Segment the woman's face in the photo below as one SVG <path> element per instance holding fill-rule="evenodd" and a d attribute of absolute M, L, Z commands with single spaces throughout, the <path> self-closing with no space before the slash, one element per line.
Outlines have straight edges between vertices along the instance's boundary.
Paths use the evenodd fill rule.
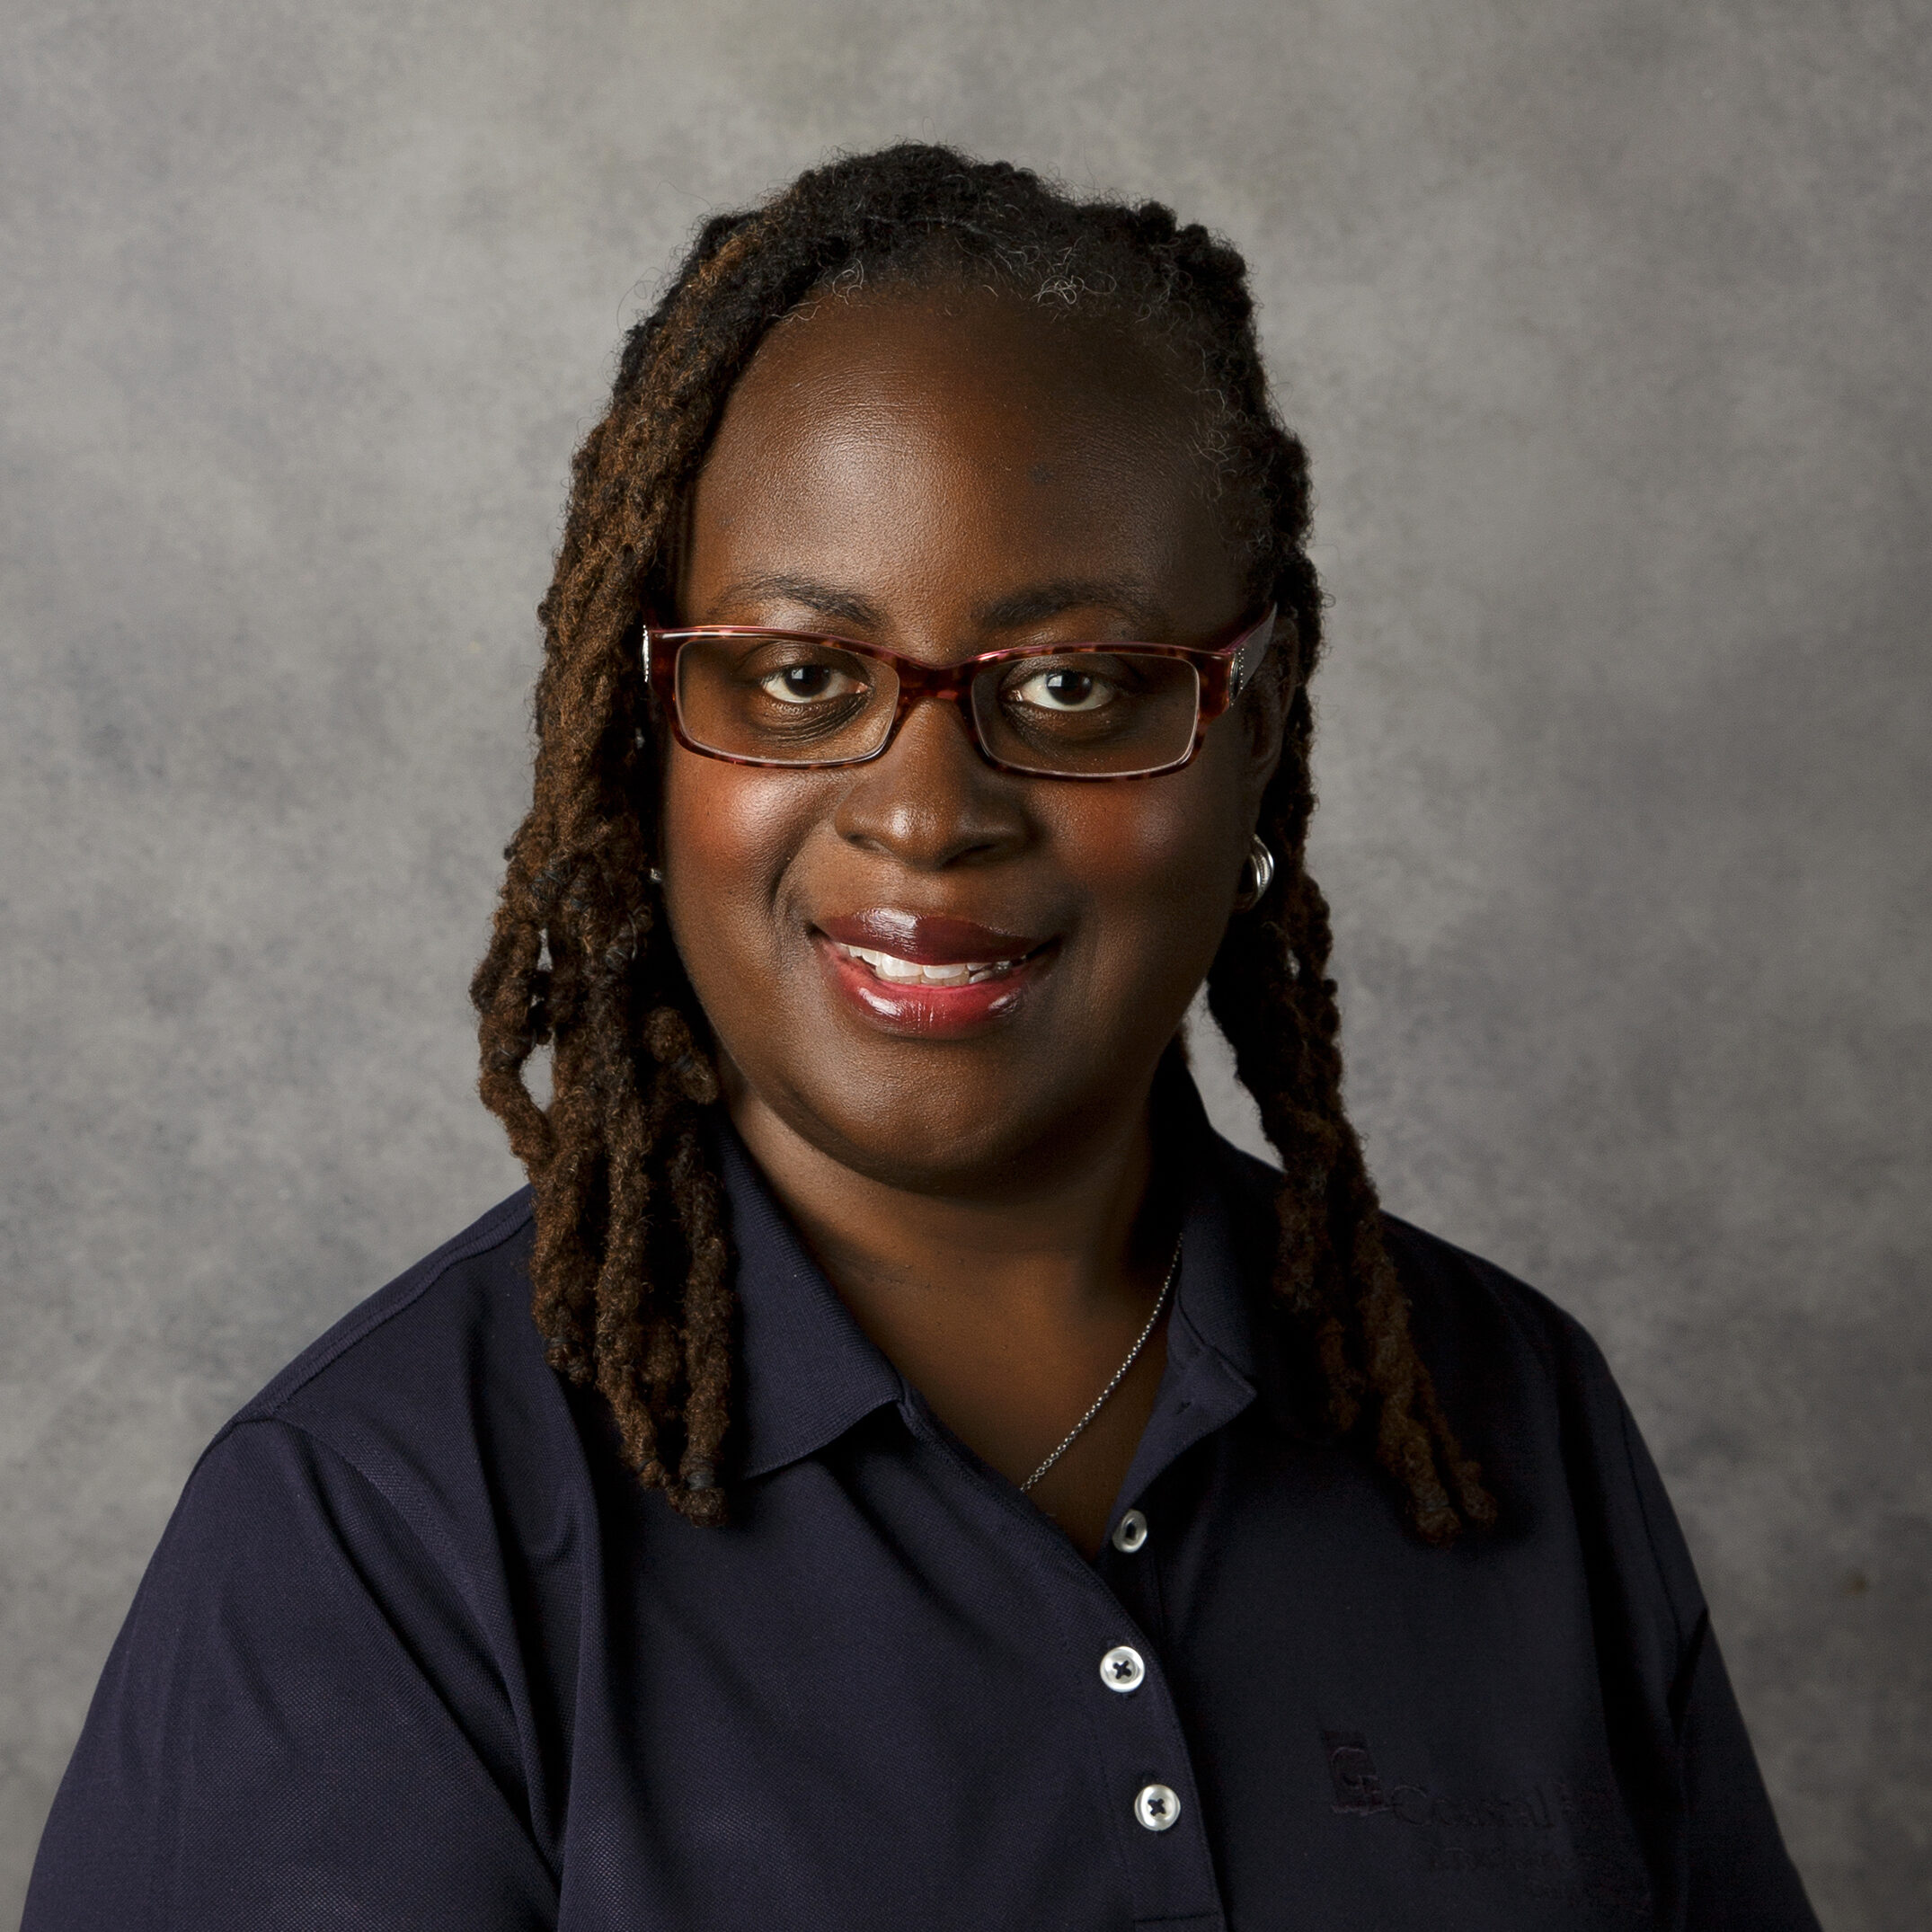
<path fill-rule="evenodd" d="M 918 704 L 882 757 L 818 772 L 747 767 L 691 753 L 662 733 L 664 885 L 677 944 L 719 1041 L 734 1117 L 761 1110 L 827 1156 L 886 1183 L 945 1193 L 1045 1185 L 1141 1108 L 1154 1069 L 1219 944 L 1279 741 L 1280 684 L 1272 678 L 1212 726 L 1191 765 L 1157 778 L 1089 784 L 1010 774 L 982 761 L 951 702 Z M 1157 358 L 1092 328 L 979 292 L 832 298 L 771 333 L 731 397 L 693 497 L 679 591 L 679 623 L 785 627 L 857 638 L 937 666 L 1006 645 L 1101 640 L 1217 643 L 1245 615 L 1238 563 L 1203 491 L 1191 406 Z"/>

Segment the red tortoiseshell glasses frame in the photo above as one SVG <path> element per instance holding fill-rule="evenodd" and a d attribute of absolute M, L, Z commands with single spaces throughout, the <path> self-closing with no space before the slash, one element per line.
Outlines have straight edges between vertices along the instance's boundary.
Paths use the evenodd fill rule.
<path fill-rule="evenodd" d="M 679 743 L 693 752 L 741 766 L 817 770 L 865 762 L 884 755 L 915 705 L 929 696 L 953 703 L 970 740 L 988 765 L 1021 774 L 1077 780 L 1111 780 L 1156 776 L 1185 767 L 1197 754 L 1208 727 L 1240 696 L 1260 669 L 1272 640 L 1277 611 L 1272 607 L 1225 643 L 1210 647 L 1142 643 L 1085 642 L 1028 645 L 986 652 L 948 667 L 934 667 L 877 646 L 837 636 L 795 629 L 727 625 L 677 630 L 646 626 L 641 638 L 645 673 L 655 699 Z M 1039 753 L 1030 760 L 1002 755 L 988 743 L 980 678 L 1025 660 L 1084 656 L 1180 662 L 1192 672 L 1194 685 L 1192 729 L 1172 754 L 1132 769 L 1078 769 L 1053 762 L 1051 753 Z M 856 750 L 832 756 L 764 756 L 713 743 L 690 729 L 679 685 L 687 646 L 705 643 L 823 646 L 887 671 L 896 683 L 896 701 L 884 731 Z M 774 665 L 774 676 L 799 666 Z"/>

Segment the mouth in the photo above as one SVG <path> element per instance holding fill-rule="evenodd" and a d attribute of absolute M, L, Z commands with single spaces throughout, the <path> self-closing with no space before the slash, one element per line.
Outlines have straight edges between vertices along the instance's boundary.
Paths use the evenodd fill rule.
<path fill-rule="evenodd" d="M 1009 976 L 1034 954 L 1030 953 L 1015 957 L 988 961 L 969 961 L 928 964 L 905 959 L 882 950 L 832 942 L 838 953 L 861 964 L 882 983 L 892 986 L 958 987 L 980 984 Z"/>
<path fill-rule="evenodd" d="M 1041 938 L 959 919 L 878 908 L 818 921 L 814 935 L 834 988 L 847 1010 L 876 1028 L 898 1036 L 930 1039 L 962 1038 L 1008 1017 L 1021 1006 L 1058 950 L 1058 936 Z"/>

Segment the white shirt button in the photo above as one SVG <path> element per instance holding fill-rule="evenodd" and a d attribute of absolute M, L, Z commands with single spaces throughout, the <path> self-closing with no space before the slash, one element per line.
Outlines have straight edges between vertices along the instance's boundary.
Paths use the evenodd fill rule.
<path fill-rule="evenodd" d="M 1137 1509 L 1129 1509 L 1112 1531 L 1111 1540 L 1115 1548 L 1125 1554 L 1134 1554 L 1143 1546 L 1148 1537 L 1148 1527 L 1145 1514 Z"/>
<path fill-rule="evenodd" d="M 1162 1832 L 1171 1828 L 1179 1819 L 1180 1801 L 1172 1788 L 1161 1784 L 1148 1784 L 1137 1794 L 1134 1804 L 1135 1815 L 1141 1825 L 1150 1831 Z"/>
<path fill-rule="evenodd" d="M 1145 1678 L 1146 1672 L 1143 1658 L 1130 1646 L 1121 1645 L 1112 1649 L 1104 1654 L 1100 1663 L 1100 1674 L 1103 1681 L 1112 1690 L 1124 1694 L 1137 1689 Z"/>

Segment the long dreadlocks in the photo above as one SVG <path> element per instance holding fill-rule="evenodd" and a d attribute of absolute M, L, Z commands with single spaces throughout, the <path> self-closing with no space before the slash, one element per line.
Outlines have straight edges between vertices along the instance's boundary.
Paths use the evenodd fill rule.
<path fill-rule="evenodd" d="M 1313 722 L 1306 684 L 1322 644 L 1319 583 L 1305 547 L 1310 506 L 1306 452 L 1272 410 L 1241 257 L 1162 206 L 1077 202 L 1024 171 L 909 144 L 814 169 L 761 207 L 710 219 L 655 309 L 628 332 L 607 412 L 577 451 L 565 531 L 541 617 L 546 645 L 536 696 L 535 799 L 511 843 L 491 944 L 471 988 L 481 1020 L 482 1092 L 529 1174 L 534 1191 L 533 1313 L 556 1369 L 602 1392 L 637 1476 L 695 1523 L 723 1520 L 721 1468 L 735 1343 L 721 1186 L 705 1148 L 705 1115 L 721 1096 L 705 1023 L 677 955 L 651 877 L 659 790 L 638 648 L 646 610 L 669 607 L 678 522 L 729 393 L 773 325 L 824 289 L 970 279 L 1042 307 L 1098 314 L 1174 351 L 1201 405 L 1201 441 L 1258 597 L 1278 606 L 1284 666 L 1295 681 L 1283 756 L 1263 802 L 1260 830 L 1281 861 L 1263 911 L 1233 921 L 1209 976 L 1210 1001 L 1283 1164 L 1273 1293 L 1319 1365 L 1334 1427 L 1369 1434 L 1422 1537 L 1442 1543 L 1494 1510 L 1451 1432 L 1410 1334 L 1407 1303 L 1382 1241 L 1377 1197 L 1344 1109 L 1327 904 L 1305 867 Z M 552 1099 L 539 1105 L 525 1079 L 531 1053 L 552 1047 Z"/>

